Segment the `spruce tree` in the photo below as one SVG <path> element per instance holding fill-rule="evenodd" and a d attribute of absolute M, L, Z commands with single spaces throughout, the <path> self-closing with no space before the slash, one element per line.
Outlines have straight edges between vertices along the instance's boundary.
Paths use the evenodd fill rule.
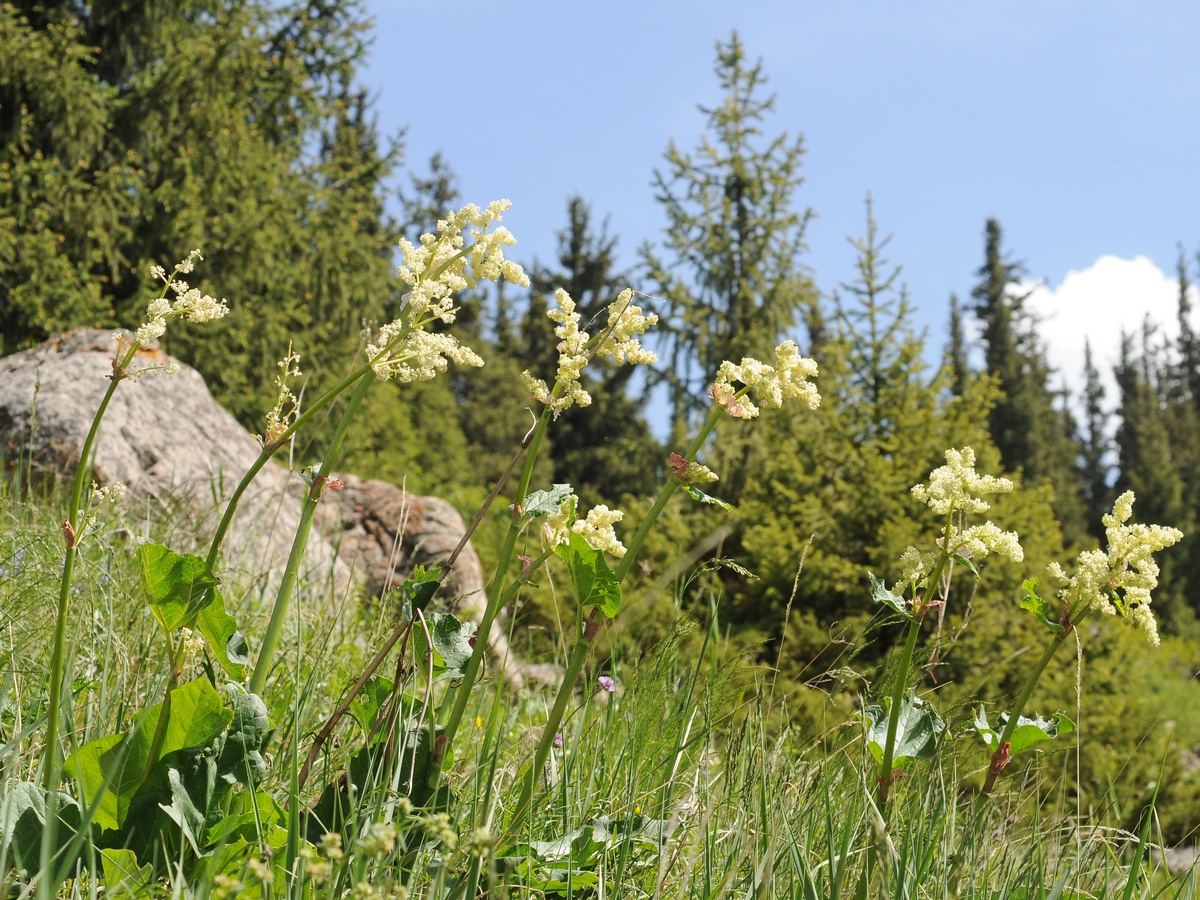
<path fill-rule="evenodd" d="M 946 352 L 946 364 L 950 370 L 951 390 L 957 396 L 961 396 L 972 378 L 967 357 L 967 347 L 960 303 L 956 294 L 951 294 L 950 299 L 949 336 Z"/>
<path fill-rule="evenodd" d="M 736 31 L 727 42 L 718 42 L 715 71 L 724 95 L 719 105 L 699 108 L 707 117 L 707 130 L 695 152 L 685 153 L 672 141 L 666 150 L 666 168 L 655 172 L 654 186 L 667 218 L 663 249 L 644 245 L 640 252 L 656 293 L 667 301 L 663 311 L 660 383 L 666 383 L 674 417 L 672 443 L 680 443 L 694 414 L 706 407 L 708 382 L 723 359 L 771 358 L 773 347 L 790 331 L 816 296 L 810 279 L 799 263 L 810 211 L 795 208 L 795 194 L 802 181 L 800 167 L 805 150 L 803 138 L 782 133 L 768 138 L 763 132 L 776 100 L 761 93 L 766 80 L 761 60 L 750 63 Z"/>
<path fill-rule="evenodd" d="M 994 218 L 986 222 L 985 261 L 978 271 L 980 281 L 972 291 L 974 312 L 980 322 L 986 369 L 1002 394 L 988 417 L 989 430 L 1007 470 L 1022 473 L 1029 485 L 1050 484 L 1055 492 L 1054 508 L 1069 544 L 1084 540 L 1087 530 L 1078 463 L 1080 450 L 1074 421 L 1059 393 L 1050 387 L 1052 372 L 1038 334 L 1036 319 L 1026 305 L 1029 293 L 1021 289 L 1022 266 L 1005 258 L 1000 225 Z"/>
<path fill-rule="evenodd" d="M 86 4 L 58 1 L 0 4 L 0 339 L 4 353 L 30 345 L 57 331 L 80 325 L 135 326 L 154 287 L 146 275 L 151 262 L 169 266 L 197 246 L 207 258 L 196 279 L 205 290 L 230 299 L 231 314 L 220 330 L 172 330 L 164 347 L 200 368 L 217 398 L 255 430 L 280 359 L 292 341 L 313 391 L 345 371 L 365 320 L 379 320 L 396 289 L 391 260 L 397 230 L 383 214 L 383 187 L 398 159 L 398 144 L 380 141 L 364 91 L 354 84 L 367 22 L 361 3 L 323 0 L 179 2 L 170 4 L 99 0 Z"/>
<path fill-rule="evenodd" d="M 1108 484 L 1110 467 L 1106 460 L 1110 447 L 1110 440 L 1108 436 L 1108 417 L 1103 407 L 1105 391 L 1099 372 L 1094 365 L 1090 341 L 1085 340 L 1084 426 L 1082 436 L 1082 453 L 1083 491 L 1086 509 L 1086 519 L 1090 533 L 1097 538 L 1102 538 L 1104 531 L 1101 518 L 1111 509 L 1112 493 Z"/>

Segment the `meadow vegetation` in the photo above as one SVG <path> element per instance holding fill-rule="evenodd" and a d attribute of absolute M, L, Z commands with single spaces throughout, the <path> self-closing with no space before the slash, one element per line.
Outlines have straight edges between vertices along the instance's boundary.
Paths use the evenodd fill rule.
<path fill-rule="evenodd" d="M 952 300 L 949 345 L 939 354 L 920 331 L 868 199 L 854 276 L 823 293 L 802 261 L 808 212 L 797 207 L 803 139 L 765 134 L 773 103 L 735 34 L 716 48 L 722 98 L 695 153 L 671 145 L 655 182 L 669 222 L 663 242 L 643 245 L 638 272 L 616 271 L 615 240 L 572 198 L 557 267 L 517 264 L 501 201 L 459 207 L 452 173 L 440 158 L 406 191 L 403 224 L 385 215 L 383 189 L 400 149 L 381 151 L 354 73 L 365 25 L 355 4 L 189 4 L 182 18 L 101 2 L 88 7 L 0 2 L 0 321 L 6 353 L 78 324 L 125 327 L 78 470 L 58 483 L 31 479 L 31 459 L 12 447 L 0 487 L 0 868 L 10 897 L 341 897 L 1196 897 L 1197 869 L 1169 870 L 1161 849 L 1196 841 L 1200 806 L 1196 513 L 1200 502 L 1200 346 L 1191 327 L 1189 266 L 1180 262 L 1180 340 L 1162 343 L 1150 327 L 1123 347 L 1116 435 L 1090 362 L 1080 424 L 1057 390 L 998 223 L 988 221 L 978 284 L 967 310 Z M 137 349 L 151 342 L 197 364 L 222 402 L 259 435 L 263 453 L 239 484 L 215 493 L 216 532 L 200 533 L 168 503 L 129 506 L 86 465 L 110 396 L 171 372 L 141 370 Z M 474 522 L 470 536 L 491 575 L 480 621 L 460 621 L 443 586 L 454 558 L 380 598 L 346 597 L 300 577 L 299 560 L 337 470 L 444 493 Z M 260 465 L 286 452 L 308 483 L 289 565 L 252 586 L 221 566 L 230 524 Z M 505 609 L 514 650 L 557 667 L 553 685 L 516 687 L 488 668 L 484 635 Z M 175 268 L 158 264 L 199 243 Z M 648 408 L 670 424 L 650 429 Z"/>

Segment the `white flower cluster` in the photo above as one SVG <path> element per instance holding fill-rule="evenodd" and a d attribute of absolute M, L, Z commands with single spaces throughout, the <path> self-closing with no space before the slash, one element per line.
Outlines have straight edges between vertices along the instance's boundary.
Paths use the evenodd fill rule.
<path fill-rule="evenodd" d="M 452 335 L 441 333 L 430 333 L 418 328 L 411 331 L 389 352 L 378 354 L 373 359 L 372 368 L 381 380 L 393 379 L 405 383 L 431 380 L 447 370 L 450 360 L 461 366 L 482 367 L 485 361 L 470 348 L 462 344 Z M 403 332 L 405 326 L 397 321 L 381 327 L 372 345 L 382 348 Z"/>
<path fill-rule="evenodd" d="M 652 365 L 658 361 L 657 354 L 645 348 L 637 339 L 658 322 L 660 317 L 653 313 L 645 314 L 642 308 L 632 303 L 633 290 L 628 288 L 620 293 L 617 298 L 607 309 L 607 328 L 595 352 L 597 356 L 610 357 L 618 364 L 643 364 Z"/>
<path fill-rule="evenodd" d="M 808 380 L 819 375 L 816 361 L 801 356 L 795 343 L 788 340 L 777 347 L 775 365 L 771 366 L 752 358 L 743 358 L 738 365 L 725 360 L 719 367 L 714 384 L 708 390 L 713 400 L 735 418 L 748 419 L 756 417 L 761 410 L 746 397 L 746 391 L 735 387 L 734 382 L 739 382 L 747 388 L 753 390 L 759 402 L 767 408 L 780 408 L 784 399 L 796 398 L 814 410 L 820 405 L 820 396 L 815 386 Z"/>
<path fill-rule="evenodd" d="M 571 406 L 588 407 L 591 403 L 591 396 L 581 385 L 580 378 L 589 358 L 587 350 L 590 335 L 579 328 L 580 317 L 574 301 L 564 289 L 560 288 L 555 292 L 556 308 L 548 310 L 547 315 L 558 324 L 554 332 L 560 339 L 558 346 L 559 356 L 556 383 L 559 389 L 557 398 L 543 380 L 536 378 L 527 370 L 522 375 L 523 383 L 531 395 L 538 401 L 551 406 L 556 415 Z"/>
<path fill-rule="evenodd" d="M 548 516 L 543 526 L 543 532 L 546 542 L 553 548 L 569 542 L 569 531 L 578 534 L 595 550 L 609 553 L 618 558 L 625 555 L 626 549 L 616 536 L 613 525 L 623 519 L 623 511 L 610 509 L 605 505 L 597 505 L 591 509 L 585 519 L 570 524 L 579 499 L 572 493 L 556 511 Z"/>
<path fill-rule="evenodd" d="M 165 283 L 163 294 L 149 303 L 145 322 L 135 331 L 135 341 L 143 346 L 165 334 L 167 320 L 174 317 L 182 317 L 191 322 L 202 323 L 223 317 L 228 311 L 227 302 L 205 294 L 175 276 L 192 272 L 196 260 L 204 259 L 197 248 L 173 268 L 173 272 L 169 277 L 161 266 L 151 266 L 151 274 Z M 176 296 L 172 301 L 166 295 L 168 290 L 173 291 Z"/>
<path fill-rule="evenodd" d="M 1014 484 L 1008 479 L 978 474 L 974 469 L 976 458 L 972 448 L 965 447 L 960 450 L 951 449 L 944 452 L 947 464 L 931 471 L 928 484 L 919 484 L 912 488 L 913 495 L 940 515 L 947 516 L 954 512 L 981 514 L 991 506 L 977 495 L 1012 492 Z M 1015 531 L 1004 531 L 990 521 L 964 528 L 954 523 L 948 539 L 944 533 L 936 542 L 938 549 L 949 556 L 958 556 L 975 561 L 993 552 L 1019 564 L 1025 556 Z M 900 555 L 901 576 L 896 589 L 927 587 L 929 575 L 937 564 L 938 554 L 923 553 L 911 545 Z"/>
<path fill-rule="evenodd" d="M 1057 562 L 1050 565 L 1051 574 L 1068 584 L 1059 596 L 1079 610 L 1097 608 L 1108 615 L 1117 615 L 1143 632 L 1152 644 L 1159 644 L 1157 625 L 1150 608 L 1152 591 L 1158 584 L 1159 567 L 1152 554 L 1175 544 L 1183 537 L 1182 532 L 1173 527 L 1127 523 L 1132 514 L 1133 492 L 1129 490 L 1116 499 L 1112 513 L 1103 517 L 1109 549 L 1084 551 L 1078 556 L 1075 575 L 1069 579 Z"/>
<path fill-rule="evenodd" d="M 518 286 L 527 287 L 530 282 L 519 264 L 504 258 L 504 248 L 517 243 L 508 229 L 494 226 L 511 204 L 506 200 L 498 200 L 481 209 L 473 203 L 437 223 L 437 234 L 423 234 L 417 246 L 405 239 L 399 241 L 403 259 L 398 275 L 410 287 L 400 317 L 380 328 L 365 350 L 375 373 L 382 381 L 392 378 L 405 382 L 428 380 L 445 371 L 449 360 L 464 366 L 483 366 L 483 359 L 449 335 L 425 333 L 424 326 L 436 322 L 451 324 L 456 316 L 455 293 L 474 287 L 481 280 L 495 281 L 502 278 Z"/>
<path fill-rule="evenodd" d="M 299 400 L 289 387 L 289 379 L 299 378 L 302 374 L 298 365 L 300 358 L 299 353 L 293 353 L 290 342 L 287 354 L 277 365 L 282 370 L 275 380 L 277 388 L 277 397 L 275 405 L 266 415 L 266 423 L 265 435 L 259 438 L 260 444 L 274 444 L 289 427 L 299 414 Z"/>
<path fill-rule="evenodd" d="M 599 504 L 590 510 L 585 520 L 575 522 L 571 530 L 580 535 L 593 549 L 610 554 L 619 559 L 625 555 L 626 549 L 616 536 L 613 525 L 623 519 L 624 513 L 619 510 L 611 510 L 605 505 Z"/>
<path fill-rule="evenodd" d="M 1017 533 L 1013 531 L 1004 531 L 989 521 L 980 525 L 976 525 L 954 532 L 949 549 L 944 547 L 945 538 L 938 538 L 938 546 L 953 555 L 957 555 L 972 560 L 980 559 L 991 553 L 996 553 L 1016 563 L 1022 562 L 1024 557 Z"/>
<path fill-rule="evenodd" d="M 423 234 L 417 246 L 405 239 L 400 240 L 402 263 L 398 270 L 399 276 L 411 289 L 407 306 L 421 319 L 428 311 L 446 324 L 454 321 L 454 294 L 475 287 L 479 280 L 496 281 L 501 277 L 513 284 L 527 288 L 529 281 L 520 265 L 504 258 L 504 248 L 515 245 L 516 239 L 505 227 L 493 227 L 511 206 L 510 200 L 496 200 L 483 209 L 473 203 L 437 222 L 437 234 Z"/>
<path fill-rule="evenodd" d="M 970 514 L 979 514 L 987 511 L 991 506 L 977 495 L 1007 493 L 1013 491 L 1013 483 L 1005 478 L 977 474 L 974 470 L 975 454 L 971 447 L 964 447 L 961 451 L 952 449 L 945 452 L 947 464 L 931 471 L 928 485 L 918 484 L 912 488 L 912 494 L 919 501 L 926 504 L 940 515 L 948 515 L 953 511 L 961 511 Z"/>
<path fill-rule="evenodd" d="M 558 345 L 559 357 L 554 389 L 527 370 L 522 375 L 523 382 L 530 395 L 537 401 L 550 406 L 556 415 L 573 406 L 588 407 L 593 399 L 579 381 L 593 351 L 596 355 L 611 357 L 619 364 L 654 364 L 658 356 L 641 345 L 637 338 L 659 321 L 656 314 L 644 314 L 641 308 L 631 303 L 633 291 L 626 288 L 607 309 L 608 325 L 590 353 L 588 348 L 592 340 L 587 332 L 579 328 L 581 318 L 574 300 L 561 288 L 555 291 L 556 308 L 548 310 L 547 315 L 558 324 L 554 334 L 561 339 Z"/>

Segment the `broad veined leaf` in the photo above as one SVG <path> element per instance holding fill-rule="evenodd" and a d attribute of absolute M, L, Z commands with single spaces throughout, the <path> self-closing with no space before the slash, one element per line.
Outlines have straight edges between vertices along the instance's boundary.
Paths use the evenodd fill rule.
<path fill-rule="evenodd" d="M 130 735 L 110 735 L 88 743 L 75 752 L 64 764 L 64 774 L 77 779 L 84 803 L 97 805 L 93 820 L 102 828 L 114 829 L 122 826 L 131 801 L 143 782 L 152 743 L 162 709 L 161 703 L 147 709 L 139 718 L 137 729 Z M 164 738 L 155 761 L 182 749 L 211 747 L 233 719 L 233 712 L 225 708 L 219 696 L 206 679 L 197 679 L 171 691 L 171 707 Z M 109 771 L 114 773 L 106 789 L 104 784 Z"/>
<path fill-rule="evenodd" d="M 414 624 L 412 633 L 414 659 L 428 678 L 462 677 L 472 653 L 476 627 L 474 622 L 461 622 L 450 613 L 435 613 L 425 622 L 429 633 L 427 639 L 426 630 L 419 623 Z"/>
<path fill-rule="evenodd" d="M 1014 755 L 1024 752 L 1059 736 L 1075 732 L 1075 725 L 1068 717 L 1060 713 L 1055 713 L 1050 719 L 1019 717 L 1010 741 L 1009 754 Z M 999 746 L 1000 738 L 1009 721 L 1009 714 L 1001 713 L 998 717 L 998 725 L 993 729 L 988 723 L 984 707 L 980 705 L 975 721 L 975 727 L 989 749 L 996 751 Z"/>
<path fill-rule="evenodd" d="M 191 554 L 179 555 L 162 545 L 151 542 L 140 544 L 137 551 L 143 588 L 153 612 L 165 630 L 169 632 L 192 623 L 200 610 L 212 603 L 218 580 L 212 575 L 203 559 Z"/>
<path fill-rule="evenodd" d="M 871 587 L 871 596 L 874 601 L 888 606 L 907 619 L 912 619 L 910 604 L 902 597 L 889 590 L 883 581 L 875 577 L 872 573 L 868 573 Z"/>
<path fill-rule="evenodd" d="M 441 569 L 437 567 L 428 569 L 418 564 L 414 569 L 411 577 L 405 580 L 398 590 L 401 598 L 401 614 L 403 618 L 410 619 L 414 618 L 416 610 L 423 611 L 428 605 L 438 589 Z"/>
<path fill-rule="evenodd" d="M 104 879 L 104 896 L 115 898 L 126 896 L 135 897 L 149 897 L 154 880 L 153 865 L 140 865 L 134 853 L 128 849 L 101 849 L 100 853 Z"/>
<path fill-rule="evenodd" d="M 523 506 L 524 514 L 530 518 L 536 518 L 557 512 L 573 493 L 573 487 L 569 484 L 554 484 L 550 490 L 546 491 L 541 490 L 530 492 L 527 496 Z"/>
<path fill-rule="evenodd" d="M 0 801 L 0 839 L 8 852 L 10 863 L 32 875 L 39 870 L 41 849 L 48 811 L 47 793 L 39 784 L 32 782 L 17 782 L 10 785 Z M 57 822 L 55 833 L 56 852 L 65 849 L 81 828 L 81 815 L 79 805 L 68 793 L 56 791 L 53 800 Z"/>
<path fill-rule="evenodd" d="M 1038 594 L 1039 580 L 1035 577 L 1024 581 L 1022 586 L 1025 591 L 1025 595 L 1020 602 L 1021 608 L 1027 610 L 1042 624 L 1051 631 L 1057 634 L 1065 634 L 1065 627 L 1060 623 L 1049 618 L 1047 615 L 1048 603 Z"/>
<path fill-rule="evenodd" d="M 249 662 L 249 645 L 244 635 L 238 630 L 236 621 L 225 609 L 223 598 L 215 586 L 212 590 L 212 602 L 200 609 L 196 617 L 196 625 L 207 641 L 213 653 L 229 677 L 241 680 L 244 676 L 246 667 Z"/>
<path fill-rule="evenodd" d="M 558 546 L 555 551 L 567 564 L 577 601 L 582 609 L 598 607 L 607 618 L 614 618 L 619 611 L 622 599 L 621 587 L 604 559 L 602 552 L 592 548 L 581 535 L 571 532 L 569 543 Z"/>
<path fill-rule="evenodd" d="M 910 759 L 930 759 L 935 755 L 938 738 L 944 730 L 945 724 L 933 707 L 910 692 L 903 698 L 897 729 L 893 754 L 893 766 L 899 766 Z M 867 727 L 867 746 L 876 760 L 881 762 L 884 755 L 888 729 L 888 710 L 891 704 L 889 698 L 883 706 L 874 705 L 867 708 L 862 715 Z"/>

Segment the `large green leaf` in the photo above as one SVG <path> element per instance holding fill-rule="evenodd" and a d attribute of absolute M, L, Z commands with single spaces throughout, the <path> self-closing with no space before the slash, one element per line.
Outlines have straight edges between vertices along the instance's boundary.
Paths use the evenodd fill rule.
<path fill-rule="evenodd" d="M 96 804 L 94 820 L 101 828 L 116 829 L 123 825 L 132 800 L 143 782 L 148 766 L 151 745 L 162 710 L 161 703 L 147 709 L 139 718 L 137 727 L 131 734 L 106 736 L 82 746 L 64 763 L 64 773 L 78 781 L 84 804 Z M 210 747 L 233 719 L 233 713 L 224 707 L 218 694 L 204 678 L 182 685 L 171 692 L 171 707 L 163 742 L 154 763 L 179 750 Z M 105 781 L 111 771 L 112 775 L 106 788 Z"/>
<path fill-rule="evenodd" d="M 887 588 L 884 582 L 869 572 L 868 575 L 870 580 L 872 600 L 889 607 L 907 619 L 912 619 L 910 604 L 903 597 L 894 593 Z"/>
<path fill-rule="evenodd" d="M 426 630 L 416 623 L 413 632 L 413 649 L 415 661 L 428 678 L 462 677 L 473 651 L 473 641 L 476 631 L 476 624 L 469 622 L 461 622 L 450 613 L 434 613 L 427 623 L 429 634 L 427 639 Z M 432 672 L 429 666 L 432 659 Z M 430 645 L 432 640 L 432 654 Z"/>
<path fill-rule="evenodd" d="M 946 726 L 933 707 L 910 692 L 902 701 L 893 754 L 893 765 L 899 766 L 910 759 L 930 759 L 935 755 L 938 739 Z M 888 729 L 888 711 L 891 705 L 890 697 L 882 707 L 877 705 L 870 706 L 864 711 L 863 718 L 867 725 L 867 746 L 876 760 L 881 762 L 884 755 Z"/>
<path fill-rule="evenodd" d="M 145 542 L 138 547 L 137 554 L 140 567 L 142 586 L 153 612 L 165 630 L 169 632 L 192 623 L 197 613 L 212 602 L 218 581 L 212 574 L 202 558 L 190 554 L 180 555 L 157 543 Z"/>
<path fill-rule="evenodd" d="M 153 896 L 151 889 L 154 882 L 153 866 L 147 865 L 139 865 L 136 855 L 129 849 L 104 849 L 100 851 L 104 880 L 104 896 L 115 898 L 123 897 L 148 898 Z"/>
<path fill-rule="evenodd" d="M 18 782 L 11 785 L 0 801 L 0 844 L 6 845 L 10 863 L 32 875 L 39 871 L 40 853 L 47 818 L 47 794 L 40 785 L 32 782 Z M 76 835 L 81 825 L 81 816 L 78 804 L 70 795 L 57 790 L 53 800 L 56 812 L 55 844 L 57 852 L 65 848 Z"/>
<path fill-rule="evenodd" d="M 267 769 L 262 753 L 273 731 L 266 705 L 260 697 L 235 684 L 230 684 L 225 686 L 232 710 L 232 718 L 221 740 L 217 760 L 217 775 L 229 784 L 237 783 L 254 784 L 262 781 L 266 777 Z"/>
<path fill-rule="evenodd" d="M 212 602 L 200 609 L 196 617 L 195 624 L 206 639 L 212 651 L 227 674 L 238 681 L 244 678 L 246 666 L 249 662 L 249 646 L 245 637 L 237 628 L 236 620 L 226 611 L 222 595 L 215 587 L 212 592 Z"/>
<path fill-rule="evenodd" d="M 435 567 L 428 569 L 420 565 L 414 567 L 412 576 L 404 581 L 398 589 L 402 617 L 406 619 L 414 618 L 415 612 L 426 608 L 439 587 L 440 568 Z"/>
<path fill-rule="evenodd" d="M 569 543 L 556 547 L 556 553 L 566 562 L 578 604 L 582 610 L 597 606 L 606 617 L 611 618 L 616 616 L 621 606 L 622 594 L 620 585 L 604 559 L 602 552 L 592 548 L 581 535 L 571 532 Z"/>
<path fill-rule="evenodd" d="M 1050 719 L 1019 717 L 1011 738 L 1009 750 L 1010 755 L 1022 753 L 1059 736 L 1072 733 L 1076 730 L 1074 723 L 1062 713 L 1055 713 Z M 980 705 L 974 724 L 983 741 L 993 752 L 998 749 L 1001 736 L 1009 720 L 1009 714 L 1001 713 L 998 717 L 999 723 L 994 730 L 988 723 L 984 707 Z"/>
<path fill-rule="evenodd" d="M 549 491 L 538 490 L 529 493 L 523 505 L 524 514 L 531 519 L 557 512 L 572 494 L 574 490 L 570 484 L 554 484 Z"/>

